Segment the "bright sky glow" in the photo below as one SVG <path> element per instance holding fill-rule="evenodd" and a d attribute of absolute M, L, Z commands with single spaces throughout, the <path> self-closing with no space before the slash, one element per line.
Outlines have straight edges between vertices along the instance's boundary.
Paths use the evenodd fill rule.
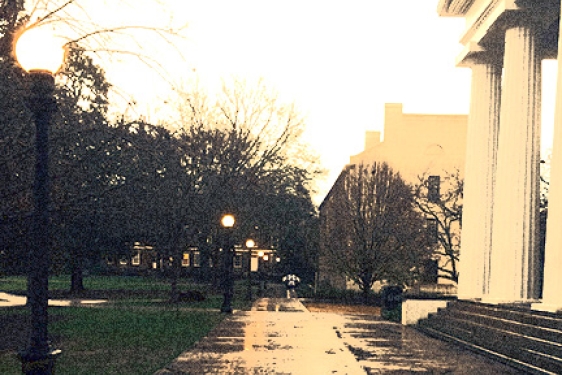
<path fill-rule="evenodd" d="M 468 113 L 470 93 L 470 69 L 455 67 L 455 59 L 462 47 L 458 43 L 464 28 L 464 19 L 437 17 L 437 0 L 283 0 L 138 0 L 134 2 L 112 0 L 78 0 L 84 13 L 101 25 L 187 25 L 182 32 L 183 40 L 175 39 L 175 48 L 153 35 L 139 32 L 135 41 L 125 35 L 112 41 L 118 48 L 143 51 L 164 73 L 165 79 L 132 56 L 125 54 L 116 54 L 99 62 L 105 67 L 109 81 L 124 95 L 132 97 L 137 105 L 134 109 L 115 108 L 120 114 L 133 110 L 153 121 L 166 118 L 170 111 L 171 86 L 188 87 L 196 81 L 210 88 L 217 88 L 221 79 L 233 76 L 252 79 L 263 77 L 285 100 L 294 101 L 307 118 L 306 140 L 321 156 L 322 163 L 329 171 L 329 176 L 320 186 L 317 202 L 321 201 L 350 156 L 362 152 L 365 130 L 382 130 L 384 104 L 390 102 L 403 103 L 406 113 Z M 544 63 L 543 130 L 547 139 L 551 138 L 556 64 L 550 61 Z"/>

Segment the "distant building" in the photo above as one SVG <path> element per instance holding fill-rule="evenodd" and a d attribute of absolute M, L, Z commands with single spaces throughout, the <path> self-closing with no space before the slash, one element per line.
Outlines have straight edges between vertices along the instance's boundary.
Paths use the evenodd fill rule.
<path fill-rule="evenodd" d="M 106 256 L 106 264 L 109 270 L 117 273 L 136 274 L 146 274 L 151 271 L 156 271 L 161 272 L 172 267 L 173 257 L 161 255 L 154 247 L 137 242 L 133 242 L 130 253 L 119 256 Z M 255 248 L 251 250 L 236 244 L 234 252 L 233 263 L 234 274 L 237 276 L 247 273 L 249 268 L 253 272 L 262 272 L 266 274 L 272 274 L 280 260 L 275 249 L 265 249 Z M 194 246 L 190 246 L 182 252 L 181 264 L 182 274 L 187 275 L 194 275 L 201 271 L 203 267 L 202 260 L 202 255 L 199 249 Z M 214 267 L 212 259 L 208 258 L 210 268 Z"/>
<path fill-rule="evenodd" d="M 442 175 L 444 171 L 453 171 L 458 168 L 462 176 L 464 171 L 467 115 L 419 114 L 403 113 L 403 104 L 387 103 L 385 107 L 384 128 L 384 141 L 381 141 L 381 133 L 377 131 L 366 131 L 365 148 L 361 153 L 350 157 L 350 165 L 371 164 L 376 161 L 385 161 L 396 171 L 400 173 L 406 182 L 414 184 L 418 182 L 418 176 L 437 176 Z"/>
<path fill-rule="evenodd" d="M 400 173 L 402 177 L 407 183 L 418 184 L 421 176 L 429 180 L 434 187 L 437 195 L 442 181 L 440 177 L 457 171 L 462 179 L 464 174 L 467 115 L 421 114 L 414 114 L 404 113 L 402 104 L 388 103 L 385 106 L 384 131 L 384 140 L 381 140 L 381 131 L 366 131 L 365 148 L 361 153 L 350 157 L 350 163 L 342 172 L 320 206 L 320 212 L 321 224 L 327 215 L 333 215 L 330 199 L 334 192 L 342 181 L 348 168 L 354 165 L 370 165 L 376 162 L 386 162 L 394 170 Z M 324 245 L 321 227 L 321 237 L 318 280 L 319 284 L 326 283 L 338 288 L 349 288 L 354 287 L 349 282 L 330 272 L 330 260 L 322 255 Z"/>

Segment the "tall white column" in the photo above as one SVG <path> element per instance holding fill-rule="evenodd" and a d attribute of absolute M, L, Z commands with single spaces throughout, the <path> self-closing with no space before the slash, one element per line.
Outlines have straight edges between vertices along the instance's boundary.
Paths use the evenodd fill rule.
<path fill-rule="evenodd" d="M 542 303 L 532 305 L 533 309 L 555 312 L 562 310 L 562 293 L 561 289 L 562 283 L 562 171 L 562 35 L 560 33 L 558 43 L 558 68 L 554 131 L 553 149 L 551 162 L 547 224 L 543 289 L 543 296 Z M 560 25 L 562 29 L 562 21 Z"/>
<path fill-rule="evenodd" d="M 493 61 L 478 61 L 472 65 L 472 78 L 470 111 L 468 120 L 466 162 L 464 184 L 462 230 L 459 269 L 458 298 L 463 299 L 480 299 L 488 291 L 491 245 L 494 176 L 495 172 L 499 123 L 501 87 L 501 64 Z"/>
<path fill-rule="evenodd" d="M 538 296 L 537 264 L 538 234 L 539 183 L 540 141 L 540 127 L 541 65 L 535 31 L 532 24 L 507 28 L 505 35 L 504 70 L 500 118 L 500 130 L 498 144 L 498 161 L 494 194 L 494 201 L 490 285 L 488 293 L 483 300 L 493 303 L 530 301 Z"/>

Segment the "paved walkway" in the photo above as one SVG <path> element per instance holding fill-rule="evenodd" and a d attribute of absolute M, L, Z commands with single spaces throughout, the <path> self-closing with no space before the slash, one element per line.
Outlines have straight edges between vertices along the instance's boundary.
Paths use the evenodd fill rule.
<path fill-rule="evenodd" d="M 95 300 L 73 299 L 64 300 L 48 299 L 49 306 L 78 306 L 93 305 L 97 304 L 106 303 L 106 300 Z M 0 292 L 0 307 L 7 307 L 22 306 L 26 305 L 27 301 L 27 297 L 23 296 L 16 295 L 3 292 Z"/>
<path fill-rule="evenodd" d="M 402 375 L 407 374 L 517 374 L 513 369 L 473 353 L 428 337 L 411 328 L 366 315 L 341 315 L 329 313 L 310 313 L 298 299 L 262 298 L 255 302 L 251 311 L 237 311 L 222 322 L 205 338 L 188 351 L 183 353 L 164 369 L 154 375 L 215 374 L 253 375 L 258 374 L 326 375 L 331 374 L 347 375 L 380 374 Z"/>

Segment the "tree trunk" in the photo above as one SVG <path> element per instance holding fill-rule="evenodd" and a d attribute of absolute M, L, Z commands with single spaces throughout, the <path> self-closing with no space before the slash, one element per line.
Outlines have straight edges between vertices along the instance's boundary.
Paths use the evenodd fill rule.
<path fill-rule="evenodd" d="M 70 294 L 79 294 L 85 290 L 83 282 L 83 275 L 82 258 L 79 251 L 74 251 L 72 255 L 71 268 L 71 281 Z"/>
<path fill-rule="evenodd" d="M 211 274 L 212 276 L 212 285 L 213 289 L 217 291 L 221 291 L 221 278 L 223 274 L 223 264 L 221 254 L 217 248 L 212 248 L 214 249 L 210 249 L 212 262 L 213 262 L 213 266 Z"/>
<path fill-rule="evenodd" d="M 370 276 L 367 280 L 367 278 L 362 278 L 361 280 L 361 284 L 360 288 L 362 292 L 362 299 L 364 304 L 368 304 L 371 290 L 372 286 L 372 284 Z"/>
<path fill-rule="evenodd" d="M 178 302 L 179 300 L 180 292 L 178 288 L 178 282 L 181 270 L 181 257 L 184 255 L 179 251 L 175 251 L 173 256 L 172 267 L 172 271 L 170 277 L 170 287 L 171 285 L 170 294 L 170 302 Z"/>
<path fill-rule="evenodd" d="M 172 262 L 172 274 L 170 280 L 170 302 L 179 302 L 180 292 L 178 288 L 178 284 L 179 274 L 177 264 L 181 262 L 175 257 L 174 256 L 174 260 Z"/>
<path fill-rule="evenodd" d="M 211 258 L 211 250 L 207 242 L 209 235 L 208 231 L 204 231 L 199 233 L 197 237 L 196 242 L 199 252 L 200 259 L 200 271 L 198 274 L 198 278 L 199 280 L 207 283 L 211 281 L 211 276 L 212 270 L 210 269 L 209 262 Z"/>

